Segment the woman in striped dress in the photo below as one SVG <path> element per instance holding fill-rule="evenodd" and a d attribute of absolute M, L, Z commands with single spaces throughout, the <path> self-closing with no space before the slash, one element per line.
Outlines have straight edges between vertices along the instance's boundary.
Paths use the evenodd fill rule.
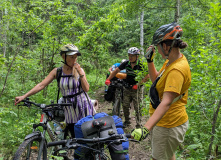
<path fill-rule="evenodd" d="M 90 91 L 89 90 L 89 85 L 87 81 L 86 76 L 84 71 L 77 62 L 77 56 L 80 56 L 81 54 L 76 46 L 72 44 L 67 44 L 61 48 L 61 50 L 60 54 L 64 60 L 64 64 L 61 68 L 61 75 L 59 83 L 59 87 L 63 97 L 65 103 L 71 103 L 74 105 L 64 107 L 65 119 L 66 125 L 67 123 L 67 128 L 71 133 L 72 137 L 74 137 L 74 124 L 79 120 L 84 117 L 88 115 L 93 115 L 94 113 L 93 106 L 89 97 L 86 92 Z M 31 96 L 31 95 L 35 94 L 43 89 L 48 85 L 55 79 L 57 79 L 57 77 L 58 71 L 57 73 L 58 68 L 54 68 L 44 80 L 38 84 L 28 92 L 25 95 L 21 96 L 15 98 L 15 105 L 17 104 L 27 97 Z"/>

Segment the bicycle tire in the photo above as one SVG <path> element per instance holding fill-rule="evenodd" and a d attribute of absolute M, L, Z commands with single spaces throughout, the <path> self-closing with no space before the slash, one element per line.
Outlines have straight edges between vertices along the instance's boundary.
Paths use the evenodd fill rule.
<path fill-rule="evenodd" d="M 39 148 L 40 142 L 42 138 L 39 136 L 34 136 L 24 141 L 23 142 L 19 147 L 16 152 L 13 158 L 13 160 L 37 160 L 38 156 Z M 41 157 L 40 159 L 43 160 L 47 160 L 47 147 L 45 142 L 44 141 Z"/>
<path fill-rule="evenodd" d="M 121 98 L 117 97 L 119 98 L 116 98 L 113 106 L 112 115 L 115 115 L 120 116 L 121 102 Z"/>

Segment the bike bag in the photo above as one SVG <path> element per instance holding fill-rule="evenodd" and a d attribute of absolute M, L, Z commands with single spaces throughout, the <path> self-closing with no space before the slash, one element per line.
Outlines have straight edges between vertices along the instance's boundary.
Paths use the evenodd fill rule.
<path fill-rule="evenodd" d="M 117 134 L 117 132 L 115 124 L 113 118 L 110 116 L 104 116 L 106 117 L 102 117 L 91 121 L 88 121 L 84 123 L 81 125 L 81 129 L 83 133 L 84 138 L 90 139 L 96 137 L 102 138 L 107 137 L 109 136 L 108 132 L 110 131 L 114 133 L 112 134 Z M 93 125 L 94 121 L 106 123 L 100 128 L 100 132 L 99 134 L 101 135 L 98 135 L 98 128 L 97 128 L 94 126 Z"/>
<path fill-rule="evenodd" d="M 107 92 L 106 90 L 105 92 L 104 99 L 107 101 L 111 102 L 113 100 L 115 91 L 115 87 L 112 85 L 108 86 Z"/>
<path fill-rule="evenodd" d="M 90 138 L 97 137 L 97 129 L 96 129 L 91 126 L 94 120 L 102 120 L 107 122 L 106 126 L 101 127 L 101 131 L 100 138 L 108 136 L 108 131 L 112 130 L 114 133 L 123 134 L 124 134 L 123 125 L 122 119 L 119 117 L 115 115 L 114 116 L 110 116 L 107 114 L 103 112 L 100 113 L 98 113 L 93 116 L 89 115 L 83 118 L 76 123 L 74 127 L 75 133 L 75 137 L 78 138 Z M 117 144 L 110 145 L 110 152 L 112 159 L 125 160 L 129 160 L 128 150 L 129 148 L 129 141 L 125 142 L 122 142 L 122 144 L 116 145 Z M 78 158 L 84 156 L 85 152 L 85 151 L 83 148 L 79 147 L 75 150 L 75 160 L 78 160 Z"/>

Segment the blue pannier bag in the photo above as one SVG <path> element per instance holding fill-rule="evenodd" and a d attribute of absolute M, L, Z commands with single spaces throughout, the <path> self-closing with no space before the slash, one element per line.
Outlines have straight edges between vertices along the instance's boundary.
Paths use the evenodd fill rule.
<path fill-rule="evenodd" d="M 76 123 L 74 128 L 75 132 L 75 138 L 89 138 L 98 137 L 97 131 L 96 128 L 91 127 L 92 125 L 93 120 L 103 120 L 107 122 L 107 124 L 101 128 L 100 134 L 100 138 L 103 138 L 109 136 L 108 133 L 110 130 L 115 133 L 120 134 L 124 134 L 122 119 L 119 117 L 115 115 L 114 116 L 110 116 L 107 114 L 103 112 L 99 113 L 98 113 L 93 116 L 89 115 L 83 118 Z M 111 157 L 112 160 L 129 160 L 128 150 L 129 148 L 129 141 L 125 142 L 120 143 L 122 144 L 112 144 L 108 146 Z M 75 151 L 74 155 L 74 159 L 77 160 L 88 160 L 88 155 L 86 154 L 90 152 L 90 150 L 86 149 L 83 147 L 78 147 Z M 86 144 L 85 145 L 89 146 L 92 144 Z"/>

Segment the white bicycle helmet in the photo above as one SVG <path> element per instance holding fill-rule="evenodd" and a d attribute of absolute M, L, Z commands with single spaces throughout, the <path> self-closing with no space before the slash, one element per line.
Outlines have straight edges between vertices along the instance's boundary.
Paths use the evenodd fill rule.
<path fill-rule="evenodd" d="M 126 60 L 127 59 L 122 59 L 121 63 L 125 62 Z"/>
<path fill-rule="evenodd" d="M 130 49 L 129 47 L 128 53 L 130 54 L 139 55 L 140 54 L 140 50 L 139 49 L 135 47 L 131 47 Z"/>
<path fill-rule="evenodd" d="M 68 55 L 72 55 L 77 54 L 79 56 L 81 56 L 81 54 L 76 46 L 72 44 L 66 44 L 68 45 L 63 45 L 65 46 L 61 47 L 61 50 L 60 55 L 64 54 Z"/>

